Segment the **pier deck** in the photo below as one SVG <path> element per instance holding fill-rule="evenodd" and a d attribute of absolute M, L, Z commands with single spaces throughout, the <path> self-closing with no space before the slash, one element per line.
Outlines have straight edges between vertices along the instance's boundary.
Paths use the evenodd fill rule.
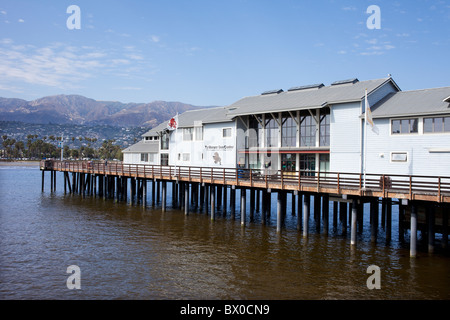
<path fill-rule="evenodd" d="M 67 161 L 45 160 L 40 162 L 40 169 L 66 172 L 139 178 L 144 179 L 157 179 L 167 181 L 176 181 L 202 183 L 250 188 L 258 188 L 315 193 L 324 193 L 332 195 L 405 199 L 412 201 L 428 201 L 440 203 L 450 203 L 450 177 L 370 174 L 366 174 L 366 181 L 364 189 L 364 175 L 360 173 L 316 172 L 307 171 L 301 172 L 264 171 L 252 169 L 191 167 L 177 166 L 126 164 L 119 162 L 112 162 L 108 163 L 93 161 Z"/>

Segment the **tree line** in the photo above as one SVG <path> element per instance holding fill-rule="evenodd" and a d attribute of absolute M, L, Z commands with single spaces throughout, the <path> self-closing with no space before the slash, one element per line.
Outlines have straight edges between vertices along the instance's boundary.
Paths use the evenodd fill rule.
<path fill-rule="evenodd" d="M 16 139 L 10 138 L 6 135 L 2 135 L 2 142 L 3 150 L 0 158 L 13 159 L 27 159 L 34 160 L 48 158 L 60 159 L 61 155 L 61 137 L 51 135 L 40 138 L 37 134 L 29 134 L 26 141 L 16 141 Z M 82 146 L 79 148 L 71 148 L 65 144 L 63 147 L 63 153 L 64 159 L 106 159 L 110 160 L 115 159 L 123 160 L 123 156 L 119 145 L 115 145 L 115 139 L 104 140 L 100 148 L 95 148 L 91 147 L 91 143 L 95 143 L 97 138 L 84 137 L 84 141 L 88 142 L 86 146 Z M 83 140 L 83 137 L 72 137 L 72 142 L 76 139 Z"/>

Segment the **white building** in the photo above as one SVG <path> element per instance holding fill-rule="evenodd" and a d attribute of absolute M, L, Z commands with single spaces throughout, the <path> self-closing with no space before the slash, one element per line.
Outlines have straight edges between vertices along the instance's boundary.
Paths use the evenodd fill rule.
<path fill-rule="evenodd" d="M 367 173 L 450 176 L 450 87 L 402 92 L 392 77 L 363 81 L 356 79 L 337 81 L 328 86 L 321 84 L 293 87 L 286 91 L 280 90 L 267 91 L 257 96 L 246 97 L 224 108 L 212 108 L 189 111 L 179 115 L 178 130 L 167 131 L 166 122 L 144 134 L 142 141 L 124 151 L 124 163 L 138 163 L 204 167 L 248 168 L 265 170 L 300 171 L 306 175 L 315 175 L 317 171 L 362 173 L 365 162 Z M 364 118 L 366 89 L 375 125 L 378 129 L 378 134 L 367 130 L 367 153 L 364 149 Z M 368 156 L 364 162 L 364 153 Z"/>

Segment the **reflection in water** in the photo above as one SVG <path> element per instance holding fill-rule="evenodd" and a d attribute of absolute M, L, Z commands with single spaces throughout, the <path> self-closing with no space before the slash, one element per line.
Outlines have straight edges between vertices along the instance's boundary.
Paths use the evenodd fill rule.
<path fill-rule="evenodd" d="M 2 204 L 0 219 L 0 299 L 253 299 L 450 299 L 449 257 L 442 254 L 429 255 L 420 251 L 418 259 L 410 259 L 408 249 L 393 235 L 390 245 L 385 245 L 382 227 L 376 244 L 370 242 L 370 227 L 365 225 L 355 248 L 350 246 L 349 235 L 342 235 L 342 225 L 334 232 L 331 226 L 329 236 L 316 232 L 313 216 L 310 223 L 311 231 L 306 240 L 296 229 L 296 217 L 288 213 L 281 234 L 276 233 L 276 214 L 272 214 L 271 220 L 265 225 L 261 224 L 259 212 L 255 216 L 255 220 L 242 229 L 238 214 L 235 220 L 219 210 L 215 222 L 203 213 L 192 212 L 187 216 L 181 211 L 170 207 L 164 214 L 159 207 L 134 205 L 91 197 L 64 194 L 58 189 L 57 193 L 40 192 L 40 173 L 38 169 L 12 168 L 0 170 L 1 187 L 0 200 Z M 65 283 L 68 276 L 65 269 L 73 263 L 81 268 L 81 290 L 68 290 Z M 381 271 L 381 290 L 369 290 L 366 285 L 369 265 L 378 265 Z M 58 187 L 62 190 L 62 176 L 58 175 Z M 397 230 L 394 220 L 392 230 Z"/>

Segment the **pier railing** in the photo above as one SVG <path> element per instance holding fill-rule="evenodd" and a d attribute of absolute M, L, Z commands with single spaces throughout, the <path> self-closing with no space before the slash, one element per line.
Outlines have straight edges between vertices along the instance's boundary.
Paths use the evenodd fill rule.
<path fill-rule="evenodd" d="M 450 177 L 401 175 L 395 174 L 371 174 L 353 173 L 331 172 L 303 171 L 288 172 L 284 171 L 234 168 L 200 167 L 131 164 L 119 162 L 91 161 L 70 161 L 42 160 L 40 166 L 41 170 L 51 170 L 67 172 L 108 175 L 114 175 L 150 179 L 159 179 L 206 183 L 264 188 L 279 190 L 290 190 L 304 192 L 326 193 L 342 195 L 374 196 L 379 197 L 442 202 L 450 202 Z"/>

